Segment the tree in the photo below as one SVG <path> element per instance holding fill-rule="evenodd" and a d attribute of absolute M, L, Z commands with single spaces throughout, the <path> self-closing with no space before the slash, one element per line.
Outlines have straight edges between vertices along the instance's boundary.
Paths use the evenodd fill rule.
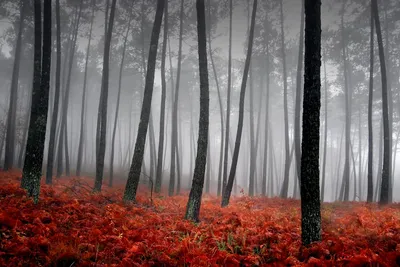
<path fill-rule="evenodd" d="M 9 102 L 9 110 L 7 116 L 7 127 L 5 143 L 5 151 L 4 170 L 6 171 L 12 169 L 15 157 L 15 153 L 16 119 L 17 99 L 18 95 L 20 64 L 21 58 L 22 36 L 25 20 L 25 7 L 24 0 L 20 0 L 20 16 L 18 33 L 15 48 L 15 53 L 13 69 L 11 81 L 10 93 Z"/>
<path fill-rule="evenodd" d="M 391 173 L 390 160 L 391 153 L 390 142 L 389 120 L 388 99 L 388 94 L 387 75 L 386 70 L 384 50 L 382 38 L 377 0 L 371 0 L 375 23 L 376 33 L 378 41 L 379 56 L 380 62 L 381 77 L 382 85 L 382 103 L 383 135 L 384 135 L 383 140 L 384 141 L 383 148 L 384 148 L 383 155 L 382 180 L 381 185 L 380 198 L 379 202 L 382 206 L 389 203 L 389 186 Z"/>
<path fill-rule="evenodd" d="M 367 202 L 373 202 L 373 125 L 372 120 L 373 90 L 373 86 L 374 64 L 374 10 L 371 1 L 371 8 L 370 29 L 371 27 L 370 34 L 370 64 L 369 83 L 369 87 L 368 110 L 368 164 L 367 183 L 368 181 L 367 190 Z"/>
<path fill-rule="evenodd" d="M 165 68 L 166 60 L 167 40 L 168 34 L 168 0 L 165 4 L 164 13 L 164 23 L 163 40 L 161 68 L 161 84 L 162 88 L 161 97 L 160 118 L 159 139 L 157 166 L 156 175 L 155 192 L 159 193 L 161 191 L 162 177 L 163 158 L 164 140 L 165 116 L 166 92 L 166 72 Z"/>
<path fill-rule="evenodd" d="M 304 65 L 305 69 L 304 80 L 303 120 L 302 135 L 301 176 L 300 184 L 302 224 L 302 241 L 303 245 L 308 245 L 313 242 L 321 240 L 321 223 L 319 181 L 319 152 L 320 110 L 321 86 L 320 77 L 321 55 L 321 0 L 305 0 L 305 52 Z"/>
<path fill-rule="evenodd" d="M 172 124 L 171 143 L 170 166 L 170 171 L 169 192 L 169 196 L 173 196 L 175 189 L 175 174 L 176 156 L 176 152 L 178 144 L 178 109 L 179 91 L 181 71 L 182 53 L 183 26 L 184 6 L 184 2 L 185 1 L 181 0 L 180 9 L 180 20 L 179 43 L 178 54 L 177 73 L 177 77 L 175 86 L 174 97 L 174 102 L 172 114 Z"/>
<path fill-rule="evenodd" d="M 230 121 L 230 111 L 231 105 L 230 103 L 231 97 L 232 63 L 232 14 L 233 6 L 232 4 L 233 0 L 229 0 L 229 41 L 228 64 L 228 70 L 227 93 L 227 101 L 226 122 L 225 135 L 224 156 L 223 169 L 222 188 L 223 191 L 226 186 L 228 166 L 228 153 L 229 143 Z M 218 181 L 218 192 L 217 190 L 218 197 L 221 193 L 221 185 Z"/>
<path fill-rule="evenodd" d="M 150 45 L 149 55 L 148 57 L 146 79 L 143 101 L 141 112 L 140 121 L 137 134 L 135 147 L 127 182 L 124 193 L 123 201 L 135 201 L 137 189 L 139 182 L 143 159 L 145 145 L 150 115 L 153 90 L 158 44 L 165 2 L 162 0 L 158 0 L 151 38 Z"/>
<path fill-rule="evenodd" d="M 95 0 L 92 0 L 92 12 L 91 16 L 89 34 L 88 39 L 88 43 L 86 51 L 85 66 L 83 86 L 82 94 L 81 111 L 81 116 L 80 121 L 81 119 L 80 129 L 78 149 L 76 176 L 80 177 L 82 167 L 83 151 L 85 128 L 85 121 L 86 101 L 87 81 L 88 67 L 90 51 L 91 44 L 92 38 L 93 27 L 95 12 Z"/>
<path fill-rule="evenodd" d="M 105 39 L 104 51 L 103 58 L 103 64 L 102 77 L 100 99 L 99 103 L 97 127 L 96 138 L 98 141 L 98 150 L 96 156 L 96 175 L 95 182 L 93 190 L 95 192 L 101 192 L 104 168 L 104 162 L 106 142 L 107 109 L 108 96 L 109 78 L 109 70 L 110 48 L 111 44 L 112 34 L 115 12 L 116 0 L 113 0 L 111 5 L 110 14 L 108 21 L 107 32 Z"/>
<path fill-rule="evenodd" d="M 60 87 L 61 65 L 61 34 L 60 11 L 60 1 L 56 0 L 56 28 L 57 26 L 56 35 L 56 41 L 57 51 L 56 58 L 57 56 L 56 64 L 55 91 L 52 118 L 50 128 L 50 132 L 48 150 L 47 164 L 46 169 L 46 184 L 52 184 L 52 180 L 54 160 L 54 156 L 56 133 L 57 121 L 58 117 L 60 94 Z"/>
<path fill-rule="evenodd" d="M 42 4 L 40 0 L 34 0 L 34 20 L 35 32 L 34 55 L 34 71 L 33 84 L 31 112 L 26 153 L 21 184 L 22 187 L 27 190 L 29 196 L 33 197 L 36 204 L 39 198 L 41 173 L 44 150 L 46 127 L 47 123 L 48 105 L 50 82 L 51 58 L 51 29 L 52 25 L 51 20 L 51 0 L 44 0 L 43 23 L 43 37 L 42 34 L 41 6 Z M 42 45 L 42 38 L 43 40 L 43 48 Z"/>
<path fill-rule="evenodd" d="M 196 0 L 197 20 L 198 47 L 200 82 L 200 110 L 199 129 L 197 153 L 192 184 L 186 209 L 185 219 L 195 221 L 195 222 L 199 221 L 199 217 L 204 180 L 207 157 L 208 136 L 209 124 L 209 87 L 208 74 L 207 51 L 206 43 L 207 41 L 206 33 L 205 10 L 205 5 L 204 0 Z"/>
<path fill-rule="evenodd" d="M 252 13 L 250 30 L 249 35 L 248 46 L 246 58 L 243 75 L 241 86 L 239 105 L 239 116 L 237 132 L 236 137 L 235 144 L 229 176 L 226 187 L 223 191 L 221 206 L 224 207 L 228 205 L 233 186 L 234 178 L 235 178 L 238 159 L 241 141 L 242 132 L 243 128 L 244 106 L 244 102 L 246 89 L 247 78 L 249 73 L 251 56 L 252 56 L 252 52 L 254 35 L 255 21 L 257 6 L 257 0 L 254 0 Z"/>
<path fill-rule="evenodd" d="M 324 87 L 325 95 L 324 100 L 325 107 L 324 122 L 324 150 L 323 154 L 322 171 L 321 194 L 321 202 L 324 202 L 325 194 L 326 174 L 326 166 L 327 150 L 327 146 L 328 126 L 328 83 L 327 79 L 326 60 L 326 55 L 324 52 L 324 57 L 323 61 L 324 67 Z"/>

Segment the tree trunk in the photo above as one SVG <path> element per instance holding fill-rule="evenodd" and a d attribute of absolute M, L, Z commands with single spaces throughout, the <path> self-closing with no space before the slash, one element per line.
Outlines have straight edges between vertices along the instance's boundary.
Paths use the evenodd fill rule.
<path fill-rule="evenodd" d="M 92 0 L 92 10 L 90 26 L 88 41 L 88 44 L 86 52 L 85 67 L 83 86 L 82 96 L 81 109 L 81 118 L 79 141 L 78 150 L 77 165 L 76 172 L 76 176 L 80 176 L 81 174 L 83 154 L 83 149 L 85 137 L 85 129 L 86 107 L 86 98 L 87 82 L 88 66 L 89 60 L 90 50 L 92 35 L 93 26 L 95 11 L 95 0 Z"/>
<path fill-rule="evenodd" d="M 164 141 L 165 115 L 166 93 L 166 72 L 165 68 L 166 60 L 167 40 L 168 34 L 168 0 L 165 4 L 164 13 L 163 45 L 162 49 L 161 74 L 161 83 L 162 87 L 161 96 L 160 119 L 159 138 L 158 154 L 156 175 L 155 190 L 156 193 L 160 193 L 161 189 L 162 181 L 163 157 Z"/>
<path fill-rule="evenodd" d="M 341 19 L 342 46 L 342 52 L 344 68 L 344 79 L 345 101 L 345 118 L 346 122 L 345 127 L 345 162 L 344 166 L 342 186 L 343 190 L 343 201 L 349 201 L 350 171 L 350 144 L 351 122 L 351 111 L 350 107 L 351 97 L 348 78 L 348 65 L 346 51 L 346 45 L 345 41 L 347 37 L 345 36 L 344 27 L 344 16 L 345 8 L 347 0 L 343 0 Z"/>
<path fill-rule="evenodd" d="M 325 99 L 325 112 L 324 119 L 325 117 L 324 126 L 324 150 L 322 168 L 322 175 L 321 194 L 321 200 L 322 204 L 324 202 L 325 194 L 326 173 L 326 167 L 327 147 L 328 126 L 328 84 L 327 80 L 326 61 L 326 55 L 325 53 L 323 58 L 324 70 L 324 79 Z"/>
<path fill-rule="evenodd" d="M 17 121 L 16 115 L 18 92 L 18 85 L 20 65 L 21 58 L 22 36 L 24 26 L 25 22 L 25 9 L 24 0 L 20 0 L 20 17 L 19 26 L 15 48 L 15 53 L 13 69 L 11 81 L 10 95 L 9 100 L 9 108 L 7 116 L 7 121 L 5 147 L 5 151 L 4 170 L 6 171 L 12 169 L 14 164 L 15 152 L 16 121 Z"/>
<path fill-rule="evenodd" d="M 283 94 L 284 100 L 283 98 L 284 111 L 285 145 L 285 159 L 284 178 L 280 194 L 280 198 L 287 198 L 288 196 L 289 179 L 290 163 L 290 158 L 289 137 L 289 133 L 288 110 L 288 103 L 287 97 L 288 93 L 287 88 L 287 78 L 286 61 L 285 44 L 284 29 L 283 6 L 283 0 L 280 0 L 280 9 L 281 31 L 281 47 L 283 70 Z"/>
<path fill-rule="evenodd" d="M 300 172 L 301 150 L 301 126 L 300 128 L 301 120 L 301 114 L 302 92 L 302 85 L 301 87 L 302 79 L 303 56 L 304 34 L 304 0 L 302 0 L 301 16 L 300 29 L 299 48 L 298 55 L 296 83 L 295 111 L 294 130 L 295 149 L 296 169 L 298 180 L 300 180 L 300 176 L 301 170 Z M 325 167 L 323 167 L 323 178 L 325 178 L 324 174 L 325 170 Z M 324 191 L 322 188 L 322 195 Z M 325 88 L 326 90 L 326 83 Z"/>
<path fill-rule="evenodd" d="M 270 87 L 270 63 L 269 40 L 269 32 L 266 33 L 267 39 L 264 44 L 265 46 L 266 59 L 265 63 L 266 81 L 266 93 L 265 106 L 266 106 L 264 127 L 264 153 L 263 160 L 262 183 L 262 195 L 265 196 L 267 195 L 270 196 L 272 195 L 266 192 L 271 192 L 270 189 L 271 185 L 269 185 L 267 190 L 267 180 L 268 182 L 267 175 L 268 156 L 269 128 L 269 109 Z M 269 24 L 268 15 L 265 18 L 265 24 L 264 28 L 268 30 Z M 271 164 L 269 164 L 269 168 L 272 168 Z"/>
<path fill-rule="evenodd" d="M 118 87 L 117 100 L 115 113 L 111 145 L 110 167 L 109 174 L 109 187 L 112 187 L 113 183 L 114 158 L 115 148 L 115 140 L 118 121 L 119 108 L 120 104 L 120 99 L 122 84 L 122 75 L 124 67 L 126 49 L 129 31 L 130 31 L 132 16 L 132 12 L 129 17 L 129 18 L 123 44 L 121 60 L 119 74 L 119 80 Z M 131 9 L 132 11 L 132 6 Z"/>
<path fill-rule="evenodd" d="M 383 158 L 382 179 L 379 204 L 382 205 L 388 204 L 390 200 L 389 195 L 391 175 L 391 164 L 390 129 L 389 121 L 388 98 L 388 92 L 387 77 L 384 52 L 381 29 L 380 26 L 379 14 L 377 0 L 371 0 L 374 14 L 375 25 L 378 42 L 379 53 L 380 65 L 382 84 L 382 109 L 384 144 Z"/>
<path fill-rule="evenodd" d="M 228 71 L 227 94 L 227 102 L 226 123 L 225 136 L 224 155 L 223 170 L 222 187 L 220 182 L 218 182 L 218 189 L 217 193 L 218 197 L 221 193 L 221 190 L 224 190 L 226 188 L 228 161 L 228 153 L 230 134 L 230 107 L 231 93 L 232 59 L 232 17 L 233 3 L 232 5 L 233 0 L 229 0 L 229 41 L 228 64 Z"/>
<path fill-rule="evenodd" d="M 180 21 L 179 44 L 178 56 L 177 71 L 177 77 L 175 87 L 174 98 L 174 102 L 172 114 L 172 125 L 171 142 L 170 171 L 169 192 L 169 196 L 173 196 L 175 189 L 175 174 L 176 170 L 175 161 L 176 157 L 175 153 L 178 140 L 178 108 L 179 94 L 180 78 L 181 72 L 182 50 L 183 28 L 184 5 L 184 1 L 181 0 L 180 9 Z"/>
<path fill-rule="evenodd" d="M 28 195 L 34 198 L 34 203 L 38 202 L 40 190 L 40 182 L 42 170 L 42 165 L 44 153 L 45 138 L 47 122 L 50 81 L 52 41 L 51 30 L 52 25 L 51 18 L 51 0 L 44 0 L 43 25 L 43 35 L 42 37 L 41 12 L 41 1 L 34 0 L 34 21 L 35 33 L 34 56 L 34 73 L 32 99 L 31 113 L 26 152 L 26 157 L 23 169 L 23 174 L 21 183 L 22 187 L 28 191 Z"/>
<path fill-rule="evenodd" d="M 116 0 L 113 0 L 111 4 L 110 15 L 108 20 L 107 33 L 105 37 L 105 41 L 103 59 L 102 81 L 101 88 L 100 98 L 98 112 L 98 116 L 96 138 L 98 141 L 98 148 L 96 160 L 96 176 L 93 191 L 96 192 L 100 192 L 102 186 L 104 167 L 104 161 L 106 145 L 106 138 L 107 116 L 108 93 L 109 81 L 109 68 L 110 50 L 112 35 L 114 19 L 116 4 Z"/>
<path fill-rule="evenodd" d="M 374 21 L 373 14 L 374 16 L 372 4 L 371 2 L 371 11 L 370 26 L 371 30 L 370 31 L 370 64 L 369 83 L 369 87 L 368 110 L 368 171 L 367 178 L 368 182 L 367 191 L 367 202 L 371 203 L 373 200 L 373 124 L 372 117 L 373 109 L 372 111 L 373 105 L 373 86 L 374 64 Z"/>
<path fill-rule="evenodd" d="M 319 151 L 320 105 L 320 99 L 321 95 L 320 90 L 321 42 L 321 0 L 305 1 L 305 71 L 303 113 L 303 121 L 301 167 L 301 191 L 300 189 L 301 199 L 302 227 L 302 245 L 308 245 L 313 242 L 321 240 L 321 224 L 319 182 Z"/>
<path fill-rule="evenodd" d="M 157 55 L 158 43 L 162 20 L 165 1 L 161 0 L 158 0 L 154 23 L 151 37 L 150 46 L 147 64 L 148 64 L 146 78 L 142 108 L 134 152 L 126 186 L 123 197 L 124 201 L 135 201 L 137 189 L 139 182 L 142 165 L 143 161 L 144 151 L 150 114 L 155 72 Z"/>
<path fill-rule="evenodd" d="M 255 162 L 256 158 L 255 151 L 255 143 L 254 122 L 254 98 L 253 94 L 254 88 L 253 84 L 252 65 L 250 61 L 249 76 L 249 121 L 250 135 L 249 146 L 250 150 L 249 161 L 249 187 L 248 191 L 249 196 L 254 196 L 255 178 Z"/>
<path fill-rule="evenodd" d="M 251 24 L 249 36 L 247 53 L 246 58 L 240 93 L 239 112 L 239 117 L 234 152 L 232 158 L 232 163 L 226 187 L 223 191 L 223 195 L 221 205 L 223 207 L 228 205 L 231 193 L 236 172 L 238 159 L 241 140 L 243 126 L 244 108 L 244 101 L 245 97 L 246 85 L 248 75 L 250 66 L 250 61 L 252 56 L 252 52 L 254 35 L 254 31 L 255 21 L 257 6 L 257 0 L 253 0 L 253 8 L 251 20 Z"/>
<path fill-rule="evenodd" d="M 198 46 L 199 69 L 200 85 L 200 109 L 199 130 L 197 156 L 196 158 L 194 174 L 192 184 L 186 209 L 185 220 L 198 221 L 199 217 L 204 180 L 205 170 L 206 165 L 209 128 L 209 89 L 207 57 L 207 50 L 206 46 L 207 40 L 206 34 L 205 7 L 204 0 L 196 0 L 197 20 Z"/>

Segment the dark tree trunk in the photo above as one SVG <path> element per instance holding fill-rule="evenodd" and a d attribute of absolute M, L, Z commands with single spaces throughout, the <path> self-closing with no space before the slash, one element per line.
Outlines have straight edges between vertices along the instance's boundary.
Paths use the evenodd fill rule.
<path fill-rule="evenodd" d="M 320 89 L 321 43 L 321 0 L 307 0 L 305 3 L 305 73 L 303 111 L 302 151 L 301 160 L 301 191 L 302 235 L 302 245 L 308 245 L 313 242 L 321 240 L 321 224 L 319 182 L 319 142 L 320 120 L 320 100 L 321 96 Z"/>
<path fill-rule="evenodd" d="M 283 73 L 283 93 L 284 101 L 283 99 L 284 111 L 284 115 L 285 137 L 285 161 L 284 174 L 284 178 L 280 194 L 280 198 L 287 198 L 288 196 L 289 181 L 290 161 L 289 127 L 288 116 L 288 102 L 287 98 L 288 93 L 287 86 L 287 74 L 285 46 L 284 28 L 283 7 L 283 0 L 280 0 L 280 10 L 281 32 L 281 51 L 282 55 Z"/>
<path fill-rule="evenodd" d="M 304 28 L 304 0 L 302 0 L 300 31 L 299 46 L 297 71 L 296 82 L 296 86 L 295 109 L 294 132 L 295 151 L 296 167 L 296 171 L 298 180 L 300 180 L 300 176 L 301 170 L 300 172 L 301 150 L 301 126 L 300 128 L 301 120 L 301 114 L 302 92 L 302 72 L 303 62 Z"/>
<path fill-rule="evenodd" d="M 197 18 L 198 48 L 200 85 L 200 110 L 199 129 L 197 154 L 193 179 L 186 210 L 185 219 L 195 221 L 199 221 L 199 217 L 204 180 L 205 170 L 206 165 L 209 128 L 209 89 L 207 57 L 207 49 L 206 45 L 207 41 L 206 33 L 205 8 L 204 0 L 196 0 Z"/>
<path fill-rule="evenodd" d="M 321 202 L 324 202 L 325 194 L 326 173 L 326 166 L 327 150 L 327 146 L 328 126 L 328 84 L 327 80 L 326 61 L 326 54 L 324 53 L 323 63 L 324 65 L 324 79 L 325 99 L 324 97 L 325 103 L 324 126 L 324 147 L 322 169 L 322 173 L 321 194 Z"/>
<path fill-rule="evenodd" d="M 378 161 L 377 174 L 375 192 L 375 201 L 378 202 L 380 198 L 380 196 L 379 194 L 381 189 L 382 175 L 383 157 L 383 131 L 382 120 L 380 124 L 379 144 L 379 154 Z"/>
<path fill-rule="evenodd" d="M 230 125 L 230 109 L 231 91 L 231 87 L 232 65 L 232 17 L 233 3 L 232 5 L 233 0 L 229 0 L 229 38 L 228 71 L 227 94 L 227 106 L 226 119 L 225 138 L 224 155 L 223 172 L 222 185 L 222 189 L 221 188 L 221 184 L 218 180 L 218 188 L 217 195 L 220 196 L 222 190 L 226 188 L 227 175 L 228 167 L 228 156 Z"/>
<path fill-rule="evenodd" d="M 249 125 L 250 135 L 249 146 L 250 150 L 249 161 L 249 186 L 248 191 L 249 196 L 254 196 L 255 178 L 255 170 L 256 166 L 255 161 L 256 161 L 255 156 L 256 158 L 255 151 L 255 145 L 254 141 L 255 137 L 254 128 L 254 96 L 253 75 L 252 65 L 250 61 L 249 78 Z"/>
<path fill-rule="evenodd" d="M 37 203 L 39 198 L 43 158 L 48 110 L 48 103 L 49 97 L 52 42 L 51 29 L 52 25 L 51 18 L 51 0 L 44 0 L 43 25 L 43 36 L 42 36 L 41 13 L 41 1 L 35 0 L 34 3 L 35 30 L 34 61 L 34 74 L 31 112 L 25 161 L 23 169 L 23 175 L 21 185 L 28 191 L 28 195 L 34 198 L 34 202 Z M 43 48 L 42 45 L 42 37 L 43 39 Z"/>
<path fill-rule="evenodd" d="M 221 183 L 222 177 L 222 172 L 224 141 L 224 126 L 223 113 L 224 113 L 221 94 L 220 89 L 218 77 L 216 68 L 214 63 L 213 56 L 211 37 L 211 23 L 208 28 L 208 38 L 210 59 L 213 71 L 213 75 L 215 80 L 217 91 L 219 105 L 220 115 L 220 128 L 221 126 L 220 133 L 221 137 L 220 154 L 218 168 L 218 185 L 222 184 Z M 210 22 L 211 20 L 211 7 L 210 0 L 208 0 L 208 15 Z"/>
<path fill-rule="evenodd" d="M 137 189 L 139 182 L 143 159 L 145 145 L 150 114 L 155 72 L 158 44 L 165 2 L 162 0 L 158 0 L 154 23 L 151 37 L 149 55 L 148 57 L 146 79 L 142 108 L 134 152 L 126 186 L 124 194 L 124 201 L 135 201 Z"/>
<path fill-rule="evenodd" d="M 53 169 L 55 152 L 56 132 L 57 122 L 59 109 L 60 91 L 60 86 L 61 64 L 61 34 L 60 11 L 60 1 L 56 0 L 56 24 L 57 26 L 56 39 L 57 52 L 56 56 L 57 58 L 56 63 L 55 86 L 54 105 L 51 124 L 50 133 L 50 137 L 49 141 L 48 152 L 46 176 L 46 184 L 52 184 Z"/>
<path fill-rule="evenodd" d="M 155 185 L 155 192 L 158 193 L 161 191 L 162 179 L 163 159 L 164 139 L 165 117 L 166 93 L 166 72 L 165 68 L 166 60 L 167 40 L 168 34 L 168 1 L 166 1 L 164 9 L 164 23 L 162 55 L 161 70 L 161 83 L 162 83 L 160 115 L 159 141 L 157 160 L 156 180 Z"/>
<path fill-rule="evenodd" d="M 247 79 L 249 71 L 253 45 L 254 33 L 255 20 L 257 7 L 257 0 L 254 0 L 253 4 L 253 8 L 251 20 L 251 24 L 249 36 L 247 53 L 246 58 L 243 75 L 240 94 L 239 111 L 239 117 L 234 152 L 232 158 L 232 163 L 226 187 L 223 191 L 221 206 L 223 207 L 228 205 L 230 197 L 232 190 L 234 180 L 236 173 L 238 159 L 241 140 L 243 126 L 244 108 L 244 103 L 246 87 Z"/>
<path fill-rule="evenodd" d="M 109 178 L 109 186 L 112 187 L 113 183 L 114 158 L 115 150 L 115 140 L 118 121 L 119 108 L 120 104 L 120 99 L 122 84 L 122 77 L 124 66 L 126 50 L 127 43 L 129 31 L 131 26 L 132 14 L 130 14 L 129 19 L 127 26 L 126 32 L 124 37 L 124 41 L 122 51 L 121 61 L 120 65 L 119 74 L 118 91 L 117 96 L 116 108 L 115 112 L 113 130 L 112 135 L 111 148 Z"/>
<path fill-rule="evenodd" d="M 344 30 L 344 16 L 345 8 L 347 0 L 343 0 L 341 19 L 342 48 L 342 53 L 344 69 L 344 79 L 345 101 L 345 122 L 346 120 L 345 129 L 345 161 L 343 173 L 343 177 L 342 186 L 343 190 L 341 190 L 341 196 L 344 196 L 339 198 L 345 201 L 349 201 L 350 173 L 350 149 L 351 117 L 351 107 L 350 109 L 351 95 L 349 86 L 348 71 L 348 65 L 346 51 L 346 38 Z"/>
<path fill-rule="evenodd" d="M 25 0 L 20 0 L 20 17 L 19 26 L 15 48 L 15 53 L 13 69 L 11 81 L 10 95 L 9 100 L 9 108 L 7 116 L 7 120 L 5 146 L 5 151 L 4 170 L 6 171 L 12 169 L 14 165 L 15 151 L 16 122 L 16 115 L 18 92 L 18 85 L 20 65 L 21 55 L 22 39 L 22 35 L 25 22 Z"/>
<path fill-rule="evenodd" d="M 175 86 L 174 97 L 174 102 L 172 114 L 172 127 L 171 140 L 170 171 L 169 192 L 169 196 L 173 196 L 175 189 L 175 181 L 176 163 L 175 158 L 176 160 L 176 148 L 178 141 L 178 107 L 180 79 L 181 72 L 182 50 L 183 28 L 184 5 L 184 1 L 181 0 L 180 11 L 180 21 L 179 44 L 178 52 L 177 73 L 177 77 Z"/>
<path fill-rule="evenodd" d="M 377 0 L 371 0 L 374 14 L 375 25 L 378 42 L 379 53 L 380 65 L 382 84 L 382 110 L 384 143 L 382 176 L 382 180 L 379 203 L 382 205 L 388 204 L 390 200 L 389 198 L 389 194 L 391 175 L 391 161 L 390 133 L 389 117 L 388 100 L 388 92 L 387 77 L 384 52 L 381 29 L 380 24 L 378 7 Z"/>
<path fill-rule="evenodd" d="M 83 149 L 85 137 L 85 122 L 86 114 L 85 116 L 86 106 L 86 98 L 87 82 L 88 66 L 89 60 L 90 50 L 92 35 L 93 26 L 95 11 L 95 0 L 92 0 L 92 10 L 90 26 L 88 41 L 88 44 L 86 52 L 85 67 L 82 96 L 81 109 L 81 118 L 79 141 L 78 150 L 77 165 L 76 172 L 76 176 L 80 177 L 81 173 L 83 156 Z"/>
<path fill-rule="evenodd" d="M 267 170 L 268 162 L 268 154 L 269 146 L 268 148 L 269 136 L 269 109 L 270 87 L 270 63 L 269 40 L 269 34 L 267 31 L 266 36 L 267 39 L 264 44 L 265 46 L 266 59 L 265 63 L 266 83 L 266 93 L 265 106 L 266 106 L 264 127 L 264 153 L 263 160 L 262 183 L 262 196 L 267 196 L 265 195 L 272 196 L 266 192 L 270 192 L 270 184 L 267 189 L 268 178 L 267 180 L 268 173 L 267 175 L 268 169 Z M 268 16 L 265 16 L 265 29 L 268 29 L 269 25 Z M 271 163 L 269 166 L 270 170 L 272 168 Z"/>
<path fill-rule="evenodd" d="M 107 115 L 108 94 L 109 80 L 109 68 L 110 50 L 112 35 L 114 19 L 116 4 L 116 0 L 113 0 L 111 4 L 110 15 L 108 20 L 107 33 L 105 38 L 105 42 L 103 60 L 102 81 L 99 106 L 98 113 L 98 123 L 96 136 L 96 140 L 98 140 L 98 148 L 96 160 L 96 175 L 95 182 L 93 190 L 95 192 L 100 192 L 102 186 L 104 167 L 104 161 L 106 145 Z"/>

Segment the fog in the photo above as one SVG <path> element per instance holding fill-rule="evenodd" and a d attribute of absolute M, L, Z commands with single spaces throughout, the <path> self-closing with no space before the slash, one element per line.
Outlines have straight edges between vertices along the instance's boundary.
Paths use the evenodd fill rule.
<path fill-rule="evenodd" d="M 256 17 L 254 44 L 245 100 L 244 125 L 233 194 L 249 194 L 249 176 L 255 176 L 255 195 L 262 195 L 262 175 L 267 173 L 267 196 L 280 196 L 285 176 L 285 164 L 289 158 L 288 197 L 299 197 L 296 169 L 296 160 L 294 132 L 296 89 L 301 13 L 301 1 L 283 0 L 284 54 L 282 50 L 281 33 L 280 0 L 259 1 Z M 343 9 L 342 1 L 330 0 L 322 3 L 321 125 L 320 144 L 320 174 L 325 176 L 324 201 L 330 202 L 342 199 L 341 193 L 346 159 L 345 132 L 346 117 L 350 119 L 350 148 L 348 152 L 349 176 L 349 200 L 365 201 L 367 197 L 368 137 L 368 103 L 370 55 L 370 7 L 368 1 L 347 0 Z M 56 133 L 54 175 L 59 171 L 64 176 L 76 176 L 81 128 L 82 101 L 91 19 L 93 14 L 93 25 L 88 57 L 83 137 L 82 175 L 94 177 L 96 168 L 96 132 L 102 76 L 106 3 L 102 0 L 94 1 L 61 0 L 61 36 L 62 46 L 60 106 Z M 113 169 L 115 182 L 125 183 L 131 165 L 140 117 L 149 49 L 157 1 L 149 0 L 138 1 L 118 0 L 111 42 L 105 161 L 103 186 L 107 186 L 110 175 L 111 148 L 114 147 Z M 217 195 L 219 181 L 223 175 L 221 147 L 225 138 L 227 105 L 229 38 L 229 1 L 207 0 L 206 5 L 206 25 L 212 49 L 212 62 L 208 51 L 208 67 L 210 91 L 209 145 L 207 163 L 205 192 Z M 200 112 L 199 101 L 200 92 L 195 1 L 184 1 L 182 52 L 177 121 L 177 168 L 175 178 L 180 180 L 180 192 L 190 191 L 195 163 Z M 400 2 L 396 0 L 379 1 L 381 24 L 387 62 L 392 156 L 392 187 L 393 201 L 400 201 L 400 156 L 397 157 L 400 128 Z M 20 6 L 18 1 L 2 0 L 0 6 L 0 165 L 5 164 L 9 105 L 12 79 L 20 21 Z M 33 4 L 26 0 L 18 81 L 13 161 L 12 168 L 22 168 L 31 100 L 34 32 L 33 27 Z M 180 0 L 170 0 L 168 6 L 169 27 L 166 60 L 166 87 L 165 124 L 162 172 L 162 189 L 167 190 L 171 173 L 171 149 L 173 106 L 177 80 L 180 20 Z M 238 123 L 240 86 L 242 80 L 250 23 L 252 1 L 233 0 L 232 69 L 232 83 L 228 159 L 229 172 Z M 156 180 L 157 157 L 159 140 L 161 101 L 161 63 L 163 40 L 163 28 L 159 40 L 150 120 L 142 169 L 141 184 Z M 382 172 L 382 87 L 377 43 L 375 45 L 374 63 L 373 124 L 373 171 L 374 201 L 380 197 L 378 193 Z M 43 171 L 46 167 L 51 120 L 54 105 L 56 52 L 56 26 L 54 22 L 49 108 Z M 65 143 L 60 146 L 59 141 L 66 96 L 69 98 L 65 124 Z M 112 140 L 119 84 L 121 89 L 115 141 Z M 74 29 L 78 17 L 76 49 L 72 48 Z M 127 36 L 124 62 L 120 81 L 120 72 L 125 36 Z M 287 107 L 284 102 L 284 79 L 287 83 Z M 346 80 L 348 88 L 349 109 L 346 113 Z M 62 170 L 57 164 L 62 149 Z M 70 76 L 68 66 L 69 58 L 73 58 Z M 287 111 L 288 124 L 285 132 L 285 107 Z M 69 78 L 70 94 L 65 96 Z M 325 124 L 327 124 L 327 138 L 325 143 Z M 283 59 L 286 65 L 286 74 L 283 68 Z M 322 161 L 326 150 L 326 162 Z"/>

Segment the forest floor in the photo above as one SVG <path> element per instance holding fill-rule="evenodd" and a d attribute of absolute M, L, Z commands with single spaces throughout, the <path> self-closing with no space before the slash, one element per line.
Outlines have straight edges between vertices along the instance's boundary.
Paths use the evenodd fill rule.
<path fill-rule="evenodd" d="M 153 196 L 152 202 L 146 188 L 142 188 L 137 198 L 138 204 L 126 204 L 122 202 L 123 185 L 110 188 L 103 186 L 103 193 L 93 195 L 90 188 L 93 183 L 91 178 L 64 178 L 56 180 L 52 187 L 43 185 L 39 202 L 36 206 L 19 186 L 20 172 L 0 172 L 0 266 L 400 266 L 400 204 L 393 204 L 381 209 L 376 204 L 354 203 L 334 203 L 322 205 L 322 241 L 307 248 L 302 248 L 300 238 L 300 202 L 296 200 L 284 200 L 276 198 L 244 197 L 233 198 L 228 208 L 220 208 L 220 201 L 217 197 L 205 196 L 201 208 L 200 223 L 196 224 L 183 219 L 186 206 L 187 194 L 173 197 Z"/>

